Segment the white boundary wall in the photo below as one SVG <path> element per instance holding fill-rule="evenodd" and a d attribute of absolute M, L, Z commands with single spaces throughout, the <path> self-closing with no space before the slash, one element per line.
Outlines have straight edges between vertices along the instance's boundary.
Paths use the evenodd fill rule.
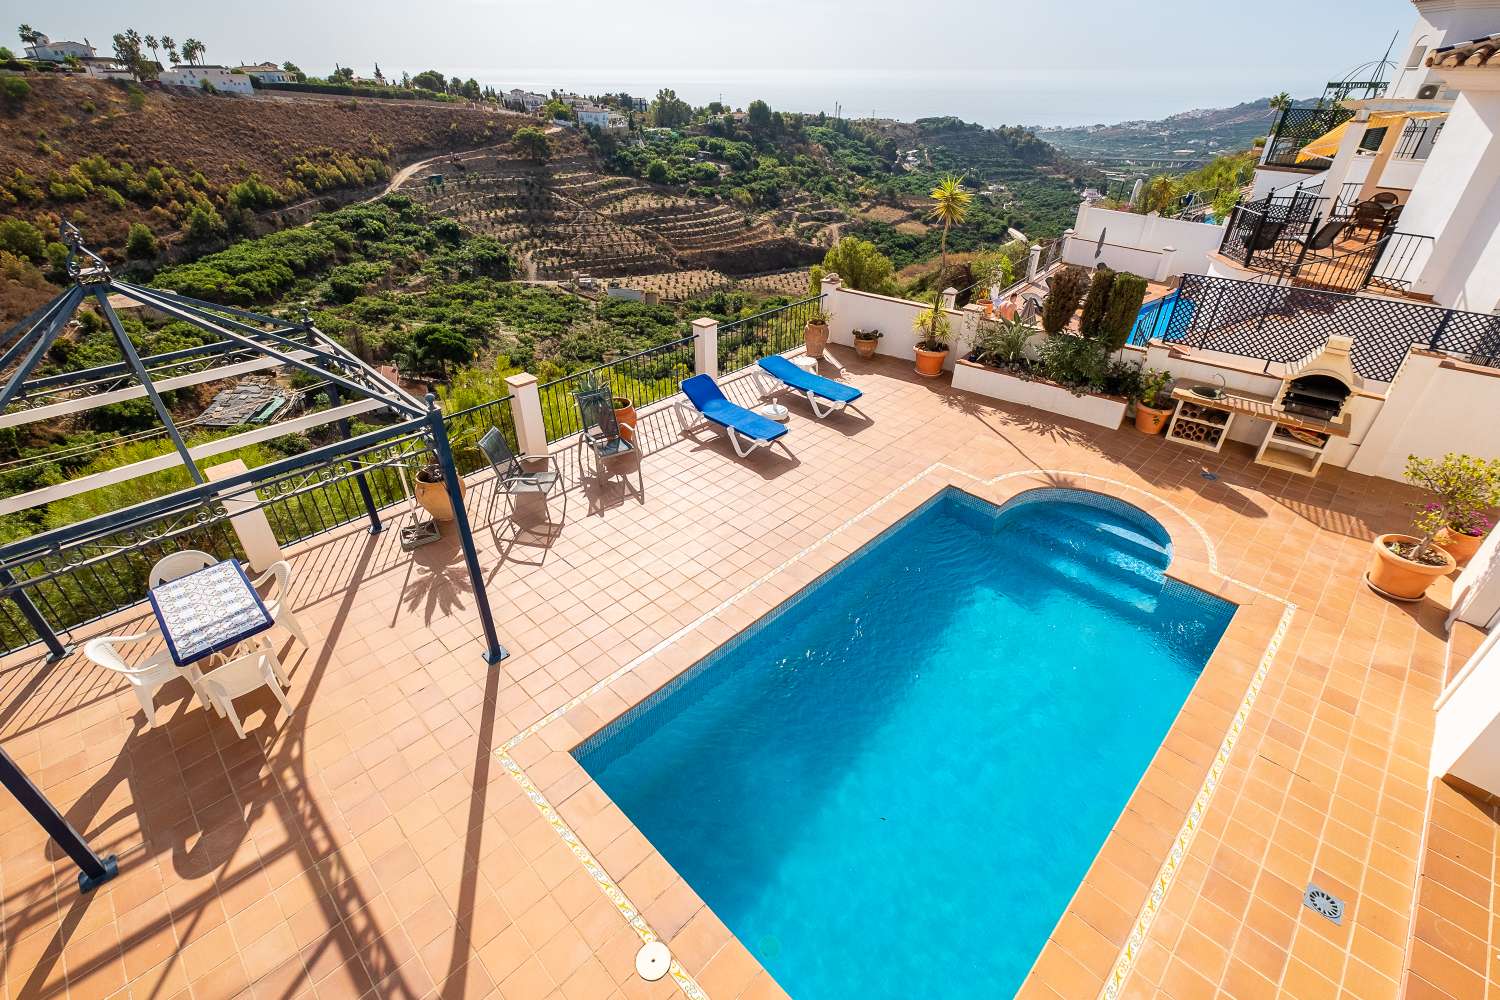
<path fill-rule="evenodd" d="M 1064 252 L 1065 262 L 1091 267 L 1103 263 L 1116 270 L 1129 271 L 1160 282 L 1185 273 L 1202 273 L 1206 268 L 1209 255 L 1217 252 L 1224 236 L 1224 226 L 1178 220 L 1082 205 L 1078 212 L 1072 236 Z"/>

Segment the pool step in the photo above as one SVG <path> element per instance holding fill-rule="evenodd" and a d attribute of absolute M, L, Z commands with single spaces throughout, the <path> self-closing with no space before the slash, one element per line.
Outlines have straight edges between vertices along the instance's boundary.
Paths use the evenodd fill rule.
<path fill-rule="evenodd" d="M 1164 569 L 1170 561 L 1169 548 L 1147 535 L 1143 529 L 1111 520 L 1100 520 L 1097 510 L 1079 505 L 1059 505 L 1050 514 L 1049 527 L 1056 527 L 1057 537 L 1077 539 L 1080 544 L 1102 543 L 1130 554 L 1159 569 Z"/>
<path fill-rule="evenodd" d="M 1161 573 L 1117 551 L 1101 553 L 1038 541 L 1017 548 L 1007 555 L 1006 567 L 1050 583 L 1092 604 L 1104 608 L 1150 614 L 1156 610 L 1162 587 Z M 1123 564 L 1118 559 L 1132 560 Z"/>

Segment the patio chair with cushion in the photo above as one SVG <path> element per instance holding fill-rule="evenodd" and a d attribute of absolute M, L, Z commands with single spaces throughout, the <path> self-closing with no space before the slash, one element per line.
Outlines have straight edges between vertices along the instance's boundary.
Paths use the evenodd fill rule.
<path fill-rule="evenodd" d="M 211 708 L 209 700 L 201 684 L 202 678 L 196 667 L 177 668 L 165 648 L 134 665 L 126 662 L 121 654 L 121 646 L 140 643 L 157 637 L 153 632 L 133 635 L 107 635 L 90 640 L 84 647 L 84 654 L 91 661 L 126 678 L 145 715 L 147 729 L 154 727 L 156 715 L 155 696 L 160 687 L 179 676 L 186 679 L 206 709 Z"/>
<path fill-rule="evenodd" d="M 758 365 L 766 374 L 780 382 L 783 388 L 789 388 L 807 399 L 817 417 L 821 419 L 845 408 L 862 397 L 862 391 L 854 387 L 804 370 L 781 355 L 773 355 L 759 360 Z"/>
<path fill-rule="evenodd" d="M 219 561 L 215 556 L 199 550 L 187 549 L 171 553 L 154 564 L 148 575 L 148 586 L 153 589 L 163 583 L 168 582 L 213 565 Z"/>
<path fill-rule="evenodd" d="M 644 503 L 644 486 L 639 461 L 639 450 L 633 442 L 620 434 L 623 426 L 635 437 L 635 427 L 617 420 L 611 391 L 607 388 L 594 388 L 573 394 L 580 411 L 582 426 L 579 445 L 592 455 L 593 475 L 599 479 L 609 478 L 609 463 L 623 459 L 635 459 L 637 476 L 637 495 Z M 619 477 L 629 485 L 628 473 L 623 473 Z"/>
<path fill-rule="evenodd" d="M 722 428 L 738 456 L 744 458 L 756 449 L 778 443 L 790 454 L 784 443 L 779 441 L 787 432 L 787 427 L 729 401 L 713 378 L 704 372 L 683 380 L 681 388 L 693 410 L 705 420 Z M 685 404 L 678 403 L 680 413 Z"/>
<path fill-rule="evenodd" d="M 1378 230 L 1384 227 L 1390 210 L 1389 206 L 1373 199 L 1358 203 L 1354 207 L 1350 221 L 1355 228 L 1365 230 Z"/>
<path fill-rule="evenodd" d="M 550 510 L 546 500 L 561 484 L 561 476 L 556 470 L 526 471 L 522 464 L 523 460 L 544 461 L 550 460 L 542 456 L 519 456 L 512 450 L 506 437 L 500 429 L 492 426 L 479 440 L 478 447 L 489 463 L 494 473 L 494 488 L 490 500 L 491 511 L 497 497 L 503 494 L 507 497 L 510 517 L 514 519 L 516 496 L 539 496 L 548 518 L 548 524 L 552 523 Z"/>
<path fill-rule="evenodd" d="M 1300 246 L 1305 247 L 1308 255 L 1317 255 L 1329 250 L 1335 245 L 1342 234 L 1351 224 L 1342 218 L 1323 223 L 1308 239 L 1298 242 Z"/>

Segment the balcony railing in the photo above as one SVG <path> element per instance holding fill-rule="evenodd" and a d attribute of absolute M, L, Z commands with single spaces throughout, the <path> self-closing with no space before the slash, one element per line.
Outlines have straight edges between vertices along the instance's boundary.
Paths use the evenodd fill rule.
<path fill-rule="evenodd" d="M 1387 225 L 1359 226 L 1353 214 L 1352 194 L 1347 187 L 1334 198 L 1304 192 L 1243 204 L 1231 215 L 1219 253 L 1241 266 L 1302 286 L 1354 293 L 1370 287 L 1397 292 L 1407 289 L 1425 260 L 1432 238 L 1419 234 L 1402 233 Z M 1328 225 L 1342 225 L 1335 234 L 1327 230 Z"/>
<path fill-rule="evenodd" d="M 1335 104 L 1325 107 L 1292 107 L 1283 111 L 1268 142 L 1262 165 L 1283 169 L 1296 169 L 1314 172 L 1328 169 L 1332 160 L 1316 157 L 1300 161 L 1298 157 L 1302 149 L 1315 140 L 1353 118 L 1355 113 Z"/>
<path fill-rule="evenodd" d="M 626 398 L 637 408 L 653 404 L 678 392 L 680 382 L 694 373 L 694 337 L 690 335 L 539 385 L 539 393 L 548 442 L 578 433 L 581 428 L 579 411 L 573 394 L 592 387 L 608 388 L 614 396 Z"/>
<path fill-rule="evenodd" d="M 774 309 L 720 325 L 718 332 L 719 368 L 727 375 L 754 364 L 762 358 L 792 350 L 802 343 L 806 324 L 820 308 L 821 295 L 813 295 Z"/>
<path fill-rule="evenodd" d="M 1161 303 L 1167 317 L 1153 319 L 1152 328 L 1157 339 L 1194 348 L 1256 359 L 1268 365 L 1293 363 L 1323 346 L 1331 334 L 1353 337 L 1351 361 L 1355 372 L 1366 379 L 1387 383 L 1394 378 L 1410 348 L 1416 347 L 1447 353 L 1474 363 L 1493 366 L 1500 362 L 1500 316 L 1454 310 L 1407 301 L 1196 274 L 1186 274 L 1172 299 Z"/>

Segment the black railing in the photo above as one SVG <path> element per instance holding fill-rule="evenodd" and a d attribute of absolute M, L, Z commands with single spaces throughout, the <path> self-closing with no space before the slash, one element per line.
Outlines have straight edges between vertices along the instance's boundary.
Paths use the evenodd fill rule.
<path fill-rule="evenodd" d="M 720 325 L 718 331 L 718 354 L 720 371 L 728 375 L 754 364 L 762 358 L 792 350 L 802 343 L 807 322 L 821 310 L 821 295 L 814 295 L 804 299 L 742 319 Z"/>
<path fill-rule="evenodd" d="M 1395 158 L 1419 160 L 1427 159 L 1444 126 L 1444 119 L 1408 119 L 1405 123 L 1397 144 L 1392 154 Z"/>
<path fill-rule="evenodd" d="M 1257 359 L 1269 363 L 1292 363 L 1321 348 L 1332 334 L 1353 337 L 1351 362 L 1357 374 L 1372 381 L 1391 382 L 1412 346 L 1442 352 L 1476 363 L 1493 366 L 1500 361 L 1500 316 L 1452 310 L 1400 300 L 1194 274 L 1183 275 L 1177 300 L 1158 338 L 1199 349 Z"/>
<path fill-rule="evenodd" d="M 1313 172 L 1326 169 L 1331 165 L 1331 158 L 1313 157 L 1298 161 L 1299 154 L 1307 145 L 1353 118 L 1355 113 L 1339 106 L 1323 107 L 1291 107 L 1283 111 L 1269 140 L 1262 164 L 1269 167 L 1303 169 Z"/>
<path fill-rule="evenodd" d="M 15 588 L 36 607 L 55 634 L 92 622 L 144 601 L 150 568 L 165 555 L 184 549 L 199 549 L 220 559 L 245 557 L 228 516 L 255 507 L 263 511 L 279 544 L 290 545 L 369 517 L 361 486 L 367 487 L 376 511 L 384 511 L 405 501 L 415 470 L 431 456 L 425 436 L 415 431 L 337 458 L 275 475 L 231 491 L 228 496 L 190 503 L 61 547 L 11 568 Z M 496 425 L 517 448 L 508 396 L 444 416 L 459 470 L 466 475 L 489 465 L 475 445 L 480 434 Z M 0 600 L 0 652 L 9 652 L 37 641 L 39 636 L 13 600 Z"/>
<path fill-rule="evenodd" d="M 1360 221 L 1353 212 L 1360 185 L 1345 184 L 1335 199 L 1300 193 L 1239 205 L 1229 221 L 1219 253 L 1243 266 L 1302 286 L 1349 292 L 1375 287 L 1396 292 L 1408 287 L 1425 258 L 1432 239 L 1424 235 L 1398 232 L 1377 217 Z"/>
<path fill-rule="evenodd" d="M 626 399 L 637 408 L 653 404 L 678 392 L 680 382 L 694 373 L 694 337 L 690 336 L 673 341 L 544 383 L 539 388 L 541 406 L 548 442 L 576 433 L 581 429 L 580 416 L 573 395 L 588 388 L 608 388 L 614 396 Z"/>

